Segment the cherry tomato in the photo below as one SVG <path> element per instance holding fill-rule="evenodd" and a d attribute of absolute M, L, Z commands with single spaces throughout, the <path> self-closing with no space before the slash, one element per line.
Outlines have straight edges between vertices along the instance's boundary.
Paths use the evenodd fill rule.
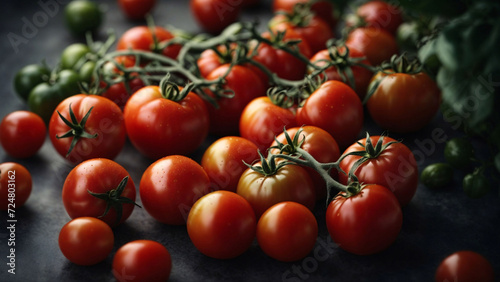
<path fill-rule="evenodd" d="M 363 126 L 363 108 L 361 100 L 358 96 L 349 86 L 342 82 L 331 80 L 324 83 L 315 91 L 307 99 L 302 107 L 297 110 L 297 123 L 303 125 L 311 125 L 319 127 L 330 133 L 337 142 L 340 148 L 345 148 L 355 141 Z"/>
<path fill-rule="evenodd" d="M 367 66 L 371 66 L 370 62 L 365 59 L 357 61 L 365 56 L 363 53 L 353 48 L 348 48 L 349 53 L 347 58 L 340 56 L 345 56 L 347 51 L 346 47 L 340 47 L 337 49 L 339 53 L 335 59 L 336 65 L 326 69 L 325 73 L 327 80 L 336 80 L 341 81 L 349 85 L 358 95 L 362 100 L 365 96 L 369 85 L 373 76 L 373 72 L 365 67 L 355 65 L 354 59 L 358 63 L 363 64 Z M 329 49 L 324 49 L 315 54 L 310 60 L 313 63 L 320 67 L 322 67 L 330 61 L 332 61 Z M 354 85 L 352 85 L 348 75 L 351 70 L 354 81 Z M 313 71 L 311 68 L 307 71 L 310 73 Z"/>
<path fill-rule="evenodd" d="M 68 214 L 72 218 L 82 217 L 84 216 L 97 217 L 101 219 L 112 227 L 122 223 L 130 216 L 134 208 L 134 202 L 136 198 L 136 192 L 134 183 L 127 171 L 120 164 L 108 159 L 92 159 L 81 163 L 71 170 L 64 183 L 62 191 L 62 197 L 64 206 Z M 105 211 L 109 208 L 108 212 Z"/>
<path fill-rule="evenodd" d="M 156 3 L 156 0 L 118 0 L 119 5 L 123 12 L 129 19 L 136 20 L 144 19 L 146 15 L 152 11 Z"/>
<path fill-rule="evenodd" d="M 364 183 L 377 184 L 387 188 L 394 193 L 402 207 L 408 204 L 415 194 L 418 184 L 419 177 L 418 168 L 415 158 L 411 150 L 401 142 L 393 143 L 384 150 L 373 154 L 369 153 L 372 150 L 364 148 L 367 146 L 367 138 L 363 138 L 354 143 L 344 151 L 344 154 L 357 151 L 366 152 L 367 160 L 358 167 L 354 173 L 358 178 L 359 182 Z M 351 155 L 342 160 L 339 167 L 348 174 L 355 162 L 361 158 L 361 156 Z M 339 172 L 339 181 L 344 184 L 348 183 L 347 175 Z M 382 136 L 370 136 L 370 140 L 374 147 Z M 382 145 L 396 141 L 386 135 L 383 139 Z"/>
<path fill-rule="evenodd" d="M 58 105 L 49 122 L 49 137 L 54 147 L 58 153 L 71 163 L 76 164 L 85 160 L 102 157 L 103 158 L 113 159 L 120 153 L 124 145 L 126 136 L 125 126 L 123 114 L 120 108 L 109 99 L 95 95 L 79 94 L 66 99 Z"/>
<path fill-rule="evenodd" d="M 14 78 L 14 88 L 19 97 L 23 100 L 27 101 L 30 93 L 33 88 L 40 84 L 49 80 L 50 76 L 50 70 L 44 65 L 34 64 L 30 64 L 20 69 L 16 74 Z"/>
<path fill-rule="evenodd" d="M 302 204 L 312 210 L 316 201 L 315 188 L 311 179 L 307 171 L 300 166 L 288 164 L 280 168 L 273 174 L 267 175 L 249 168 L 241 175 L 237 188 L 237 193 L 247 200 L 253 208 L 258 219 L 268 209 L 275 204 L 286 201 L 293 201 Z M 253 166 L 261 166 L 262 162 L 257 162 Z"/>
<path fill-rule="evenodd" d="M 310 253 L 315 245 L 318 233 L 318 225 L 316 219 L 313 214 L 307 207 L 295 202 L 281 202 L 270 207 L 260 218 L 257 225 L 257 240 L 262 250 L 271 257 L 280 261 L 289 262 L 302 259 Z"/>
<path fill-rule="evenodd" d="M 336 162 L 340 156 L 339 146 L 333 137 L 327 131 L 315 126 L 304 126 L 302 127 L 296 127 L 287 129 L 287 132 L 292 140 L 296 137 L 297 132 L 301 129 L 299 142 L 303 141 L 301 148 L 310 154 L 319 162 L 324 163 Z M 306 167 L 312 180 L 315 188 L 317 201 L 326 197 L 326 182 L 317 171 L 312 168 Z M 283 144 L 288 144 L 285 134 L 284 132 L 276 137 L 276 139 L 270 146 L 277 146 L 277 141 Z M 337 171 L 333 168 L 331 171 L 331 176 L 336 179 L 337 177 Z M 272 150 L 271 153 L 278 153 L 278 150 Z"/>
<path fill-rule="evenodd" d="M 145 281 L 154 282 L 167 281 L 171 273 L 172 263 L 170 254 L 164 246 L 158 242 L 150 240 L 136 240 L 127 243 L 119 248 L 113 258 L 112 269 L 113 274 L 117 281 L 127 281 L 134 282 Z"/>
<path fill-rule="evenodd" d="M 390 71 L 384 71 L 376 74 L 372 79 L 372 83 L 380 82 L 374 93 L 369 99 L 367 103 L 367 108 L 370 115 L 375 122 L 383 128 L 391 131 L 404 133 L 417 131 L 429 123 L 434 117 L 439 109 L 441 102 L 441 92 L 437 85 L 426 73 L 422 72 L 416 74 L 394 73 L 390 73 Z"/>
<path fill-rule="evenodd" d="M 312 12 L 321 18 L 330 25 L 334 29 L 337 22 L 335 15 L 335 9 L 333 5 L 332 1 L 323 0 L 319 0 L 314 2 L 311 7 Z M 280 11 L 291 12 L 293 11 L 294 7 L 297 3 L 302 3 L 313 2 L 309 0 L 273 0 L 273 11 L 276 12 Z"/>
<path fill-rule="evenodd" d="M 491 188 L 489 179 L 487 178 L 481 170 L 477 170 L 468 174 L 463 178 L 462 185 L 464 191 L 467 196 L 474 199 L 483 197 L 489 192 Z"/>
<path fill-rule="evenodd" d="M 467 282 L 473 282 L 477 281 L 486 282 L 491 282 L 495 281 L 494 272 L 493 268 L 489 261 L 483 256 L 476 252 L 470 251 L 458 251 L 448 256 L 441 262 L 436 271 L 435 278 L 436 282 L 454 281 Z"/>
<path fill-rule="evenodd" d="M 190 0 L 190 6 L 191 12 L 199 25 L 206 31 L 214 34 L 219 33 L 232 23 L 234 23 L 238 19 L 243 1 L 221 0 Z"/>
<path fill-rule="evenodd" d="M 72 33 L 77 36 L 84 36 L 88 32 L 95 32 L 100 26 L 103 20 L 103 12 L 97 3 L 93 1 L 85 0 L 75 0 L 70 2 L 65 6 L 64 10 L 65 22 L 67 26 Z"/>
<path fill-rule="evenodd" d="M 221 98 L 217 99 L 218 109 L 207 102 L 207 106 L 210 114 L 210 132 L 216 135 L 238 135 L 240 117 L 247 104 L 255 98 L 266 94 L 266 89 L 261 79 L 251 69 L 244 66 L 234 65 L 231 69 L 229 73 L 225 78 L 226 82 L 224 88 L 234 91 L 234 96 L 231 98 Z M 230 66 L 228 63 L 217 68 L 208 75 L 207 80 L 214 80 L 219 78 L 226 74 Z"/>
<path fill-rule="evenodd" d="M 371 27 L 361 27 L 353 30 L 349 35 L 345 43 L 348 48 L 356 49 L 364 54 L 369 62 L 374 66 L 379 65 L 383 62 L 389 60 L 393 55 L 398 53 L 398 46 L 394 35 L 384 30 Z"/>
<path fill-rule="evenodd" d="M 251 163 L 258 158 L 258 147 L 252 142 L 244 138 L 235 136 L 227 136 L 217 140 L 206 149 L 201 160 L 201 165 L 206 172 L 210 180 L 210 186 L 212 190 L 226 190 L 235 192 L 237 187 L 238 182 L 241 175 L 247 168 L 246 163 L 250 164 Z"/>
<path fill-rule="evenodd" d="M 458 138 L 453 138 L 447 141 L 444 150 L 444 156 L 446 161 L 453 166 L 457 168 L 465 168 L 471 165 L 471 161 L 473 160 L 474 156 L 474 149 L 471 143 L 468 139 L 457 137 Z"/>
<path fill-rule="evenodd" d="M 140 184 L 140 195 L 143 206 L 150 215 L 162 223 L 174 225 L 182 225 L 186 223 L 187 217 L 190 209 L 195 202 L 202 196 L 208 193 L 210 181 L 206 173 L 200 165 L 193 160 L 187 157 L 178 155 L 171 155 L 158 160 L 149 166 L 143 174 Z"/>
<path fill-rule="evenodd" d="M 334 241 L 343 249 L 351 253 L 359 255 L 368 255 L 380 252 L 390 246 L 396 239 L 400 231 L 402 224 L 402 213 L 400 205 L 394 194 L 384 187 L 379 185 L 367 185 L 357 194 L 346 198 L 344 192 L 337 196 L 329 205 L 326 212 L 326 222 L 329 233 Z"/>
<path fill-rule="evenodd" d="M 421 182 L 426 186 L 431 189 L 438 189 L 443 187 L 447 185 L 452 181 L 454 172 L 453 168 L 450 164 L 446 163 L 435 163 L 429 165 L 423 169 L 420 178 Z"/>
<path fill-rule="evenodd" d="M 356 26 L 359 22 L 367 26 L 376 28 L 383 29 L 393 34 L 395 33 L 399 26 L 403 23 L 402 12 L 398 7 L 390 4 L 384 1 L 372 0 L 360 5 L 356 10 L 355 17 L 348 17 L 346 25 L 349 26 Z"/>
<path fill-rule="evenodd" d="M 16 209 L 22 207 L 28 199 L 32 190 L 32 178 L 30 172 L 25 167 L 20 164 L 11 162 L 0 163 L 0 210 Z"/>
<path fill-rule="evenodd" d="M 154 29 L 151 29 L 147 26 L 135 26 L 126 31 L 120 38 L 117 44 L 117 50 L 129 50 L 127 49 L 157 52 L 169 57 L 175 59 L 179 53 L 182 46 L 178 44 L 173 44 L 160 51 L 161 45 L 166 43 L 174 37 L 169 31 L 159 26 L 154 27 Z"/>
<path fill-rule="evenodd" d="M 88 266 L 96 264 L 104 260 L 112 251 L 114 243 L 114 235 L 112 230 L 105 222 L 93 217 L 80 217 L 72 220 L 63 226 L 59 234 L 58 242 L 60 250 L 67 259 L 76 264 Z"/>
<path fill-rule="evenodd" d="M 202 253 L 210 257 L 220 259 L 228 259 L 237 257 L 249 249 L 255 237 L 257 223 L 254 211 L 248 202 L 241 196 L 233 192 L 220 190 L 210 193 L 202 197 L 194 204 L 189 214 L 187 224 L 187 230 L 190 238 L 195 247 Z"/>
<path fill-rule="evenodd" d="M 275 136 L 283 132 L 283 128 L 287 127 L 288 128 L 297 126 L 294 112 L 290 109 L 283 108 L 274 104 L 267 96 L 255 98 L 247 105 L 243 111 L 240 118 L 240 135 L 256 144 L 261 152 L 265 152 L 270 146 L 273 141 Z"/>
<path fill-rule="evenodd" d="M 181 100 L 177 102 L 166 98 L 158 86 L 147 86 L 140 89 L 131 96 L 124 109 L 124 117 L 127 130 L 128 136 L 133 145 L 143 154 L 148 157 L 155 160 L 169 155 L 186 155 L 192 152 L 200 146 L 207 136 L 209 123 L 208 112 L 204 101 L 198 96 L 191 92 Z"/>
<path fill-rule="evenodd" d="M 26 111 L 15 111 L 5 116 L 0 123 L 0 142 L 5 151 L 10 155 L 16 158 L 27 158 L 35 155 L 44 143 L 46 136 L 46 126 L 42 118 L 34 113 Z"/>

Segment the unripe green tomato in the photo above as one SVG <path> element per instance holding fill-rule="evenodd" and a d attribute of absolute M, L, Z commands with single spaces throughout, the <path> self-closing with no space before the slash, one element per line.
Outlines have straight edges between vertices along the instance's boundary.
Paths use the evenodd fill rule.
<path fill-rule="evenodd" d="M 30 93 L 33 88 L 42 83 L 49 80 L 50 76 L 50 70 L 46 67 L 42 65 L 36 64 L 32 64 L 24 67 L 19 70 L 16 74 L 14 80 L 14 88 L 17 94 L 25 101 L 27 101 Z"/>
<path fill-rule="evenodd" d="M 465 193 L 468 197 L 476 199 L 485 196 L 489 192 L 490 188 L 490 182 L 482 173 L 478 173 L 474 172 L 466 175 L 463 180 L 463 189 Z"/>
<path fill-rule="evenodd" d="M 455 167 L 460 168 L 464 168 L 470 165 L 471 160 L 474 156 L 474 152 L 473 147 L 469 140 L 462 138 L 453 138 L 448 141 L 445 146 L 444 152 L 444 156 L 447 162 Z"/>
<path fill-rule="evenodd" d="M 70 45 L 64 49 L 61 55 L 61 67 L 64 69 L 74 69 L 79 61 L 87 54 L 91 52 L 90 48 L 86 45 L 81 43 L 76 43 Z"/>
<path fill-rule="evenodd" d="M 431 189 L 436 189 L 441 188 L 447 185 L 452 181 L 453 177 L 454 170 L 452 166 L 446 163 L 435 163 L 427 166 L 422 172 L 420 178 L 421 182 L 427 187 Z"/>
<path fill-rule="evenodd" d="M 88 32 L 95 32 L 100 26 L 102 22 L 103 14 L 97 3 L 93 1 L 83 0 L 74 0 L 67 5 L 65 9 L 65 21 L 67 26 L 72 33 L 77 36 L 84 36 Z"/>

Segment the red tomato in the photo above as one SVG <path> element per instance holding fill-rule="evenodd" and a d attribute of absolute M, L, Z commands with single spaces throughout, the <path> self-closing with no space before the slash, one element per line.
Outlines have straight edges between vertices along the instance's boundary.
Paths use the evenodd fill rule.
<path fill-rule="evenodd" d="M 27 158 L 35 155 L 44 143 L 46 136 L 46 125 L 41 117 L 34 113 L 26 111 L 14 111 L 4 117 L 0 124 L 0 142 L 5 151 L 10 155 L 16 158 Z"/>
<path fill-rule="evenodd" d="M 67 259 L 76 264 L 81 265 L 94 265 L 104 260 L 112 251 L 114 243 L 114 235 L 112 230 L 105 222 L 93 217 L 81 217 L 72 220 L 63 226 L 59 234 L 58 242 L 60 250 Z"/>
<path fill-rule="evenodd" d="M 383 1 L 375 0 L 373 1 L 369 1 L 363 4 L 357 8 L 355 17 L 348 18 L 346 25 L 351 26 L 355 26 L 357 21 L 361 21 L 363 23 L 367 26 L 386 30 L 391 33 L 394 34 L 400 25 L 403 21 L 402 15 L 402 11 L 396 6 L 395 6 Z M 355 20 L 353 22 L 349 20 L 349 19 Z"/>
<path fill-rule="evenodd" d="M 326 48 L 326 44 L 329 39 L 334 38 L 333 32 L 329 25 L 324 20 L 317 16 L 313 16 L 304 20 L 304 22 L 300 23 L 296 23 L 294 22 L 286 16 L 281 14 L 276 14 L 270 21 L 269 25 L 273 31 L 287 31 L 292 29 L 306 41 L 311 49 L 311 53 L 313 54 L 321 50 Z"/>
<path fill-rule="evenodd" d="M 333 137 L 326 131 L 316 126 L 304 126 L 302 127 L 298 127 L 287 129 L 287 132 L 292 140 L 294 139 L 298 131 L 301 129 L 300 138 L 303 142 L 301 148 L 310 154 L 319 162 L 324 163 L 336 162 L 340 156 L 340 151 L 337 143 Z M 315 188 L 317 201 L 326 197 L 326 182 L 317 171 L 312 168 L 306 167 L 312 180 Z M 285 134 L 283 133 L 276 137 L 276 140 L 283 144 L 288 144 Z M 337 171 L 332 168 L 331 173 L 332 178 L 337 178 Z M 277 141 L 274 141 L 271 146 L 277 145 Z M 279 153 L 276 149 L 270 152 Z"/>
<path fill-rule="evenodd" d="M 402 142 L 392 144 L 377 155 L 370 156 L 369 153 L 366 154 L 368 159 L 356 169 L 355 174 L 361 183 L 377 184 L 386 187 L 393 192 L 402 206 L 408 204 L 415 194 L 418 184 L 418 167 L 414 156 L 411 150 Z M 355 162 L 362 157 L 351 155 L 341 161 L 340 167 L 344 172 L 348 173 Z M 368 152 L 365 148 L 367 139 L 364 138 L 353 144 L 345 150 L 343 154 L 357 151 Z M 347 177 L 344 173 L 339 173 L 339 181 L 345 185 L 347 182 Z M 374 147 L 379 140 L 380 136 L 371 136 L 370 139 Z M 396 140 L 386 136 L 383 140 L 383 145 Z"/>
<path fill-rule="evenodd" d="M 318 233 L 318 225 L 316 219 L 313 214 L 307 207 L 295 202 L 281 202 L 269 208 L 260 218 L 257 225 L 257 239 L 261 248 L 266 254 L 275 259 L 286 262 L 296 261 L 302 259 L 310 253 L 315 245 Z"/>
<path fill-rule="evenodd" d="M 156 3 L 156 0 L 118 0 L 120 7 L 124 13 L 129 19 L 136 20 L 144 19 L 147 14 L 152 11 Z"/>
<path fill-rule="evenodd" d="M 277 49 L 265 43 L 261 43 L 258 47 L 256 55 L 251 58 L 266 67 L 267 69 L 281 78 L 291 80 L 299 80 L 304 78 L 307 64 L 284 50 Z M 302 41 L 297 45 L 301 54 L 310 59 L 312 53 L 311 49 L 305 39 L 296 32 L 290 29 L 288 29 L 282 41 L 287 41 L 300 39 Z M 267 39 L 272 40 L 276 32 L 272 34 L 268 32 L 264 32 L 261 36 Z M 250 44 L 250 49 L 252 53 L 256 43 L 252 41 Z M 263 77 L 263 75 L 259 73 L 259 77 Z"/>
<path fill-rule="evenodd" d="M 135 26 L 128 30 L 122 35 L 117 44 L 117 50 L 126 50 L 130 49 L 135 50 L 149 51 L 156 52 L 161 51 L 162 54 L 168 57 L 175 59 L 179 53 L 179 52 L 182 47 L 180 44 L 174 44 L 167 47 L 162 50 L 157 49 L 161 47 L 159 45 L 166 43 L 174 37 L 169 31 L 161 27 L 156 26 L 153 31 L 147 26 Z"/>
<path fill-rule="evenodd" d="M 435 276 L 435 281 L 438 282 L 452 281 L 469 282 L 474 282 L 478 281 L 485 282 L 491 282 L 495 281 L 494 272 L 493 267 L 487 259 L 478 253 L 471 251 L 458 251 L 448 256 L 442 261 L 437 269 Z"/>
<path fill-rule="evenodd" d="M 113 159 L 120 153 L 125 143 L 126 133 L 123 114 L 120 108 L 109 99 L 95 95 L 79 94 L 66 99 L 58 105 L 49 122 L 49 136 L 54 147 L 58 153 L 71 163 L 76 164 L 88 159 L 99 158 L 104 158 Z M 61 116 L 65 118 L 68 122 L 72 123 L 72 127 L 68 126 Z M 84 118 L 88 115 L 87 119 Z"/>
<path fill-rule="evenodd" d="M 82 217 L 84 216 L 97 217 L 101 219 L 112 227 L 122 223 L 130 216 L 134 208 L 134 202 L 136 198 L 136 191 L 134 183 L 127 171 L 119 164 L 108 159 L 92 159 L 81 163 L 71 170 L 64 183 L 62 191 L 62 197 L 64 206 L 68 214 L 72 218 Z M 110 208 L 106 215 L 105 212 L 107 207 Z"/>
<path fill-rule="evenodd" d="M 381 81 L 376 90 L 367 102 L 367 108 L 370 115 L 375 122 L 383 128 L 395 132 L 400 132 L 404 133 L 417 131 L 429 123 L 435 116 L 438 111 L 441 104 L 441 92 L 436 83 L 426 73 L 422 72 L 415 74 L 396 73 L 389 70 L 390 75 L 380 71 L 372 80 L 372 84 Z"/>
<path fill-rule="evenodd" d="M 341 81 L 349 85 L 358 95 L 362 99 L 365 97 L 368 87 L 373 76 L 373 72 L 367 68 L 355 65 L 351 60 L 366 57 L 363 53 L 353 48 L 349 48 L 349 54 L 347 58 L 337 61 L 337 57 L 335 62 L 341 62 L 334 66 L 330 67 L 325 70 L 325 73 L 327 80 L 336 80 Z M 327 61 L 332 61 L 329 50 L 325 49 L 315 54 L 310 61 L 320 67 L 326 66 Z M 354 85 L 352 85 L 348 78 L 348 67 L 352 72 L 354 80 Z M 371 66 L 370 61 L 365 59 L 356 62 L 364 65 Z M 346 51 L 345 47 L 338 47 L 339 55 L 344 56 Z M 310 69 L 309 68 L 309 74 L 314 70 Z M 345 77 L 344 79 L 341 74 Z"/>
<path fill-rule="evenodd" d="M 130 93 L 128 92 L 124 82 L 117 83 L 110 86 L 105 92 L 100 95 L 107 98 L 117 104 L 122 110 L 126 104 L 132 93 L 134 93 L 146 85 L 144 83 L 140 78 L 136 78 L 129 81 Z"/>
<path fill-rule="evenodd" d="M 226 82 L 224 88 L 233 90 L 235 95 L 231 98 L 221 98 L 217 100 L 218 108 L 216 108 L 207 102 L 207 106 L 210 114 L 210 132 L 217 135 L 237 135 L 239 128 L 239 122 L 241 114 L 246 105 L 255 98 L 266 94 L 266 89 L 261 79 L 250 69 L 244 66 L 234 65 L 225 79 Z M 207 78 L 209 80 L 214 80 L 219 78 L 226 74 L 231 65 L 226 64 L 219 67 L 210 73 Z"/>
<path fill-rule="evenodd" d="M 186 223 L 187 217 L 191 206 L 202 196 L 209 192 L 210 181 L 206 173 L 200 165 L 193 160 L 187 157 L 178 155 L 171 155 L 158 160 L 149 166 L 143 174 L 140 183 L 140 195 L 143 206 L 150 215 L 162 223 L 174 225 L 182 225 Z"/>
<path fill-rule="evenodd" d="M 190 0 L 190 6 L 191 12 L 198 23 L 204 30 L 210 33 L 219 33 L 230 24 L 235 22 L 238 19 L 243 1 L 223 0 Z"/>
<path fill-rule="evenodd" d="M 311 95 L 297 112 L 297 123 L 301 125 L 311 125 L 319 127 L 330 133 L 337 142 L 340 148 L 345 148 L 355 141 L 363 126 L 363 106 L 361 100 L 353 90 L 343 82 L 330 80 L 324 83 L 315 91 Z"/>
<path fill-rule="evenodd" d="M 402 213 L 401 208 L 395 196 L 385 187 L 378 185 L 366 185 L 358 194 L 346 198 L 344 195 L 338 195 L 329 205 L 326 212 L 326 222 L 329 233 L 333 240 L 343 249 L 351 253 L 359 255 L 367 255 L 377 253 L 389 247 L 396 239 L 400 231 L 402 224 Z"/>
<path fill-rule="evenodd" d="M 237 257 L 249 249 L 255 237 L 257 221 L 253 210 L 249 203 L 242 197 L 233 192 L 220 190 L 210 193 L 199 199 L 193 206 L 189 214 L 187 224 L 187 230 L 190 238 L 195 247 L 202 253 L 210 257 L 220 259 L 228 259 Z"/>
<path fill-rule="evenodd" d="M 284 127 L 288 128 L 297 126 L 294 112 L 290 109 L 286 109 L 274 104 L 267 96 L 256 98 L 249 103 L 242 112 L 240 119 L 240 135 L 256 144 L 261 152 L 265 152 L 274 140 L 274 137 L 282 132 Z"/>
<path fill-rule="evenodd" d="M 20 164 L 11 162 L 0 163 L 0 210 L 6 210 L 10 209 L 13 210 L 19 208 L 25 204 L 31 193 L 32 189 L 32 180 L 30 172 L 25 167 Z"/>
<path fill-rule="evenodd" d="M 120 247 L 114 256 L 112 266 L 112 272 L 117 281 L 125 281 L 136 282 L 143 281 L 154 282 L 167 281 L 170 275 L 172 266 L 171 257 L 167 249 L 161 244 L 155 241 L 147 240 L 137 240 L 135 241 L 131 241 Z"/>
<path fill-rule="evenodd" d="M 235 192 L 237 187 L 238 182 L 241 175 L 247 168 L 244 162 L 249 164 L 259 158 L 257 146 L 253 142 L 241 137 L 230 136 L 226 137 L 222 137 L 210 145 L 205 151 L 201 160 L 201 165 L 206 172 L 210 180 L 210 186 L 212 190 L 226 190 Z"/>
<path fill-rule="evenodd" d="M 253 208 L 258 219 L 268 208 L 275 204 L 286 201 L 293 201 L 304 205 L 312 210 L 316 201 L 315 188 L 310 177 L 305 169 L 296 165 L 285 165 L 278 170 L 275 174 L 269 175 L 265 175 L 250 168 L 245 171 L 240 178 L 237 188 L 237 193 L 247 200 Z M 260 166 L 262 162 L 256 162 L 254 166 Z"/>
<path fill-rule="evenodd" d="M 170 100 L 164 97 L 158 86 L 146 86 L 133 94 L 125 106 L 124 111 L 125 124 L 129 138 L 132 143 L 141 153 L 150 158 L 155 160 L 169 155 L 186 155 L 191 153 L 200 146 L 207 136 L 209 123 L 208 112 L 204 101 L 198 96 L 190 91 L 185 98 L 178 102 Z"/>
<path fill-rule="evenodd" d="M 326 22 L 333 28 L 335 27 L 337 20 L 335 17 L 335 10 L 332 1 L 323 0 L 319 0 L 314 3 L 311 7 L 311 9 L 314 13 L 320 17 Z M 311 1 L 309 0 L 273 0 L 273 11 L 275 12 L 279 11 L 292 12 L 296 3 L 306 3 Z"/>
<path fill-rule="evenodd" d="M 390 33 L 382 29 L 378 29 L 373 27 L 361 27 L 353 30 L 349 35 L 345 43 L 348 48 L 356 49 L 363 53 L 371 64 L 375 66 L 381 64 L 382 62 L 390 60 L 393 55 L 398 53 L 398 46 L 395 37 Z"/>
<path fill-rule="evenodd" d="M 214 50 L 210 49 L 205 49 L 200 55 L 200 56 L 197 61 L 197 65 L 200 72 L 200 75 L 205 78 L 214 70 L 224 64 L 230 63 L 230 61 L 226 61 L 225 59 L 220 57 Z M 226 48 L 223 46 L 218 46 L 219 52 L 226 52 Z"/>

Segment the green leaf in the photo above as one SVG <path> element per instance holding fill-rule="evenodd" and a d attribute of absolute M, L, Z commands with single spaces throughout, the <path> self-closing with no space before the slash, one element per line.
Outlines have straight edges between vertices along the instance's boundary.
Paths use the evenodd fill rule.
<path fill-rule="evenodd" d="M 471 59 L 470 57 L 474 54 L 469 54 L 464 51 L 463 42 L 464 41 L 463 36 L 464 30 L 467 30 L 468 27 L 466 23 L 456 20 L 447 25 L 442 31 L 436 40 L 436 53 L 443 66 L 449 69 L 454 70 L 463 69 L 470 65 Z"/>

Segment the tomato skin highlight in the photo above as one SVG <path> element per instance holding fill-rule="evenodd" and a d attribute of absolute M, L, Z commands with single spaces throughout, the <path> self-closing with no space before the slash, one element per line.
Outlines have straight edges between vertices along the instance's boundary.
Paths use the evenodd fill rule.
<path fill-rule="evenodd" d="M 366 26 L 387 30 L 389 33 L 395 34 L 399 26 L 403 23 L 402 12 L 399 8 L 384 1 L 374 0 L 376 1 L 369 1 L 362 5 L 358 7 L 356 11 L 356 15 L 360 17 L 365 22 Z M 349 21 L 347 24 L 349 25 Z"/>
<path fill-rule="evenodd" d="M 402 143 L 393 143 L 376 158 L 370 158 L 358 167 L 355 173 L 361 183 L 366 183 L 377 184 L 387 188 L 394 193 L 396 197 L 402 206 L 407 205 L 411 200 L 415 194 L 418 186 L 419 176 L 418 167 L 414 156 L 412 152 L 407 146 Z M 360 157 L 351 155 L 342 160 L 340 167 L 344 172 L 348 173 L 353 165 Z M 356 151 L 362 151 L 365 149 L 357 143 L 354 143 L 346 149 L 343 154 Z M 342 184 L 346 184 L 348 180 L 345 174 L 339 172 L 339 180 Z M 381 136 L 370 136 L 371 144 L 376 144 Z M 383 145 L 396 140 L 389 137 L 385 136 L 383 141 Z M 365 146 L 367 138 L 357 140 Z"/>
<path fill-rule="evenodd" d="M 364 53 L 369 62 L 374 66 L 380 65 L 382 62 L 390 60 L 391 57 L 399 52 L 399 48 L 396 41 L 395 36 L 385 30 L 372 27 L 361 27 L 355 29 L 349 34 L 345 43 L 347 47 L 357 49 L 363 53 Z"/>
<path fill-rule="evenodd" d="M 155 52 L 155 43 L 153 33 L 158 43 L 164 43 L 174 38 L 174 36 L 167 30 L 157 25 L 152 31 L 148 26 L 135 26 L 126 31 L 120 38 L 117 43 L 117 50 L 127 50 L 129 49 Z M 165 56 L 173 59 L 177 58 L 181 48 L 181 45 L 177 44 L 173 44 L 160 51 Z"/>
<path fill-rule="evenodd" d="M 185 98 L 178 102 L 163 98 L 159 86 L 147 86 L 140 89 L 131 96 L 124 109 L 124 118 L 128 136 L 134 147 L 144 155 L 154 160 L 170 155 L 186 155 L 191 153 L 199 147 L 205 139 L 208 134 L 209 117 L 205 102 L 198 96 L 191 92 Z"/>
<path fill-rule="evenodd" d="M 60 249 L 66 258 L 75 264 L 88 266 L 96 264 L 104 260 L 112 251 L 114 243 L 114 235 L 112 229 L 105 222 L 93 217 L 80 217 L 75 219 L 74 219 L 64 225 L 59 234 L 58 240 Z"/>
<path fill-rule="evenodd" d="M 206 149 L 202 157 L 201 164 L 203 168 L 206 172 L 210 180 L 210 188 L 213 190 L 226 190 L 236 192 L 237 184 L 242 173 L 248 168 L 244 163 L 245 162 L 249 164 L 253 163 L 253 161 L 259 158 L 257 146 L 251 141 L 241 137 L 235 136 L 227 136 L 217 140 Z"/>
<path fill-rule="evenodd" d="M 114 277 L 119 281 L 125 280 L 132 282 L 148 281 L 153 282 L 167 281 L 171 273 L 172 263 L 170 254 L 166 248 L 161 244 L 155 241 L 147 240 L 136 240 L 127 243 L 119 248 L 114 256 L 112 266 Z"/>
<path fill-rule="evenodd" d="M 454 281 L 467 282 L 473 282 L 478 281 L 487 282 L 491 282 L 495 281 L 495 277 L 493 268 L 489 261 L 483 256 L 476 252 L 470 251 L 457 251 L 447 257 L 441 262 L 436 271 L 435 278 L 436 282 Z"/>
<path fill-rule="evenodd" d="M 186 223 L 188 212 L 197 199 L 209 192 L 209 179 L 206 173 L 200 165 L 193 160 L 187 157 L 178 155 L 171 155 L 158 160 L 149 166 L 143 174 L 140 184 L 140 196 L 144 207 L 149 214 L 157 220 L 165 224 L 178 225 L 182 225 Z"/>
<path fill-rule="evenodd" d="M 28 199 L 31 193 L 33 184 L 31 174 L 26 167 L 18 163 L 12 162 L 7 162 L 3 163 L 0 163 L 0 210 L 17 209 L 23 206 Z M 14 195 L 12 195 L 12 184 L 14 180 L 15 188 Z"/>
<path fill-rule="evenodd" d="M 249 249 L 255 237 L 257 221 L 253 210 L 249 203 L 241 196 L 233 192 L 220 190 L 210 193 L 199 199 L 193 206 L 189 214 L 187 224 L 187 230 L 190 238 L 195 247 L 202 253 L 210 257 L 220 259 L 228 259 L 237 257 Z"/>
<path fill-rule="evenodd" d="M 28 158 L 36 154 L 45 142 L 47 129 L 45 123 L 41 117 L 34 113 L 26 111 L 14 111 L 5 116 L 0 123 L 0 143 L 6 152 L 10 155 L 16 158 Z"/>
<path fill-rule="evenodd" d="M 343 249 L 351 253 L 359 255 L 368 255 L 377 253 L 389 247 L 396 239 L 400 231 L 402 224 L 402 212 L 399 203 L 394 195 L 385 187 L 378 185 L 366 185 L 357 195 L 346 198 L 340 195 L 335 198 L 329 205 L 326 212 L 326 222 L 329 233 L 334 241 Z"/>
<path fill-rule="evenodd" d="M 281 202 L 269 208 L 260 218 L 257 225 L 257 240 L 262 250 L 271 257 L 277 260 L 287 262 L 296 261 L 304 258 L 311 252 L 315 244 L 318 233 L 318 225 L 316 219 L 313 214 L 307 207 L 295 202 Z"/>

